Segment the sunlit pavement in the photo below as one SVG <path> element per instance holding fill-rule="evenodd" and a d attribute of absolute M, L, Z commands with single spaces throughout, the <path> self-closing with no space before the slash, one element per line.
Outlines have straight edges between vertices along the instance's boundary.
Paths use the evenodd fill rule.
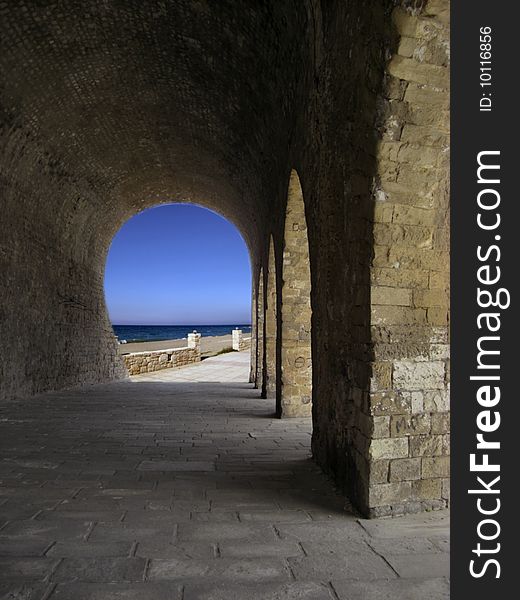
<path fill-rule="evenodd" d="M 80 600 L 124 599 L 137 600 L 434 600 L 448 598 L 448 512 L 443 512 L 367 521 L 344 510 L 344 502 L 310 458 L 310 419 L 274 419 L 274 400 L 262 400 L 248 381 L 249 353 L 229 353 L 177 370 L 166 370 L 122 382 L 50 394 L 6 405 L 0 420 L 0 438 L 2 447 L 0 507 L 0 598 Z"/>

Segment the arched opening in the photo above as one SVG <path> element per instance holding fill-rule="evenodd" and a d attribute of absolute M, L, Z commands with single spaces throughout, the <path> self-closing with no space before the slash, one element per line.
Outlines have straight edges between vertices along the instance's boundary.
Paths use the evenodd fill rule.
<path fill-rule="evenodd" d="M 280 416 L 310 416 L 312 403 L 311 312 L 311 277 L 309 257 L 309 247 L 303 194 L 298 175 L 294 169 L 290 176 L 288 191 L 284 233 L 282 282 L 281 373 L 281 397 L 279 410 Z"/>
<path fill-rule="evenodd" d="M 131 375 L 184 365 L 193 360 L 228 352 L 234 349 L 237 327 L 248 340 L 251 330 L 251 272 L 248 248 L 236 227 L 217 213 L 197 205 L 177 203 L 157 206 L 141 212 L 126 222 L 114 237 L 107 258 L 105 273 L 105 289 L 107 309 L 126 367 Z M 187 352 L 181 355 L 170 350 L 191 346 L 194 341 L 193 330 L 201 334 L 199 355 Z M 132 358 L 138 352 L 139 360 Z"/>
<path fill-rule="evenodd" d="M 277 300 L 276 285 L 276 272 L 274 242 L 272 235 L 270 239 L 268 264 L 267 281 L 267 287 L 265 297 L 265 348 L 266 396 L 274 398 L 276 393 L 276 370 L 277 364 L 276 357 L 277 335 L 277 313 L 276 304 Z"/>

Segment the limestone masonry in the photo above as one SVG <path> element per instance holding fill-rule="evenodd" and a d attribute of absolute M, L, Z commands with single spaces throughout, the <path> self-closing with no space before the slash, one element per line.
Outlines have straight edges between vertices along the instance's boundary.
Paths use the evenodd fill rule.
<path fill-rule="evenodd" d="M 187 347 L 168 349 L 157 351 L 131 353 L 122 355 L 125 365 L 128 371 L 129 375 L 135 375 L 152 372 L 168 368 L 180 367 L 201 361 L 201 352 L 200 333 L 193 332 L 188 334 Z"/>

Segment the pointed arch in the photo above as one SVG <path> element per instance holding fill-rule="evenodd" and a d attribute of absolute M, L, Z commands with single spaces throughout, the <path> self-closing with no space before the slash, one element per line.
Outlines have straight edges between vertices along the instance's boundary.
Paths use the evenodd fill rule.
<path fill-rule="evenodd" d="M 276 305 L 277 301 L 276 280 L 276 267 L 275 260 L 274 241 L 271 234 L 270 240 L 268 266 L 267 273 L 267 287 L 264 300 L 266 305 L 265 320 L 265 346 L 266 388 L 267 397 L 274 397 L 276 393 L 276 369 L 277 365 L 276 356 L 277 332 L 277 314 Z"/>
<path fill-rule="evenodd" d="M 281 335 L 282 339 L 281 352 L 281 416 L 311 416 L 312 384 L 311 325 L 311 277 L 309 257 L 309 247 L 303 193 L 297 172 L 292 169 L 288 190 L 285 222 L 282 279 L 282 320 Z"/>

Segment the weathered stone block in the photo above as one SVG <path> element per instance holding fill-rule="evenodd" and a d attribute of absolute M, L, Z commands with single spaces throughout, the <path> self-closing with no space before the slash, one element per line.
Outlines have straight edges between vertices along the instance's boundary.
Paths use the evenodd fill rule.
<path fill-rule="evenodd" d="M 412 37 L 412 38 L 416 37 L 417 27 L 418 21 L 417 17 L 411 15 L 399 7 L 396 7 L 392 13 L 392 20 L 394 24 L 397 31 L 401 37 L 406 36 Z"/>
<path fill-rule="evenodd" d="M 424 361 L 416 362 L 415 361 L 397 361 L 394 363 L 393 382 L 397 389 L 408 390 L 420 390 L 443 389 L 445 384 L 445 367 L 443 362 L 439 361 Z"/>
<path fill-rule="evenodd" d="M 421 479 L 421 458 L 406 458 L 404 459 L 392 460 L 390 463 L 390 473 L 389 478 L 390 482 L 413 480 Z"/>
<path fill-rule="evenodd" d="M 415 60 L 397 55 L 394 55 L 388 66 L 388 72 L 392 75 L 401 79 L 415 82 L 421 84 L 427 84 L 439 88 L 446 89 L 449 85 L 449 73 L 446 68 L 439 66 L 420 63 Z"/>
<path fill-rule="evenodd" d="M 411 58 L 416 48 L 418 43 L 417 39 L 410 37 L 404 36 L 400 39 L 398 47 L 397 52 L 400 56 Z"/>
<path fill-rule="evenodd" d="M 377 305 L 372 307 L 372 320 L 374 324 L 388 325 L 397 324 L 401 324 L 412 325 L 424 323 L 426 320 L 426 311 L 423 309 L 419 309 L 410 307 Z"/>
<path fill-rule="evenodd" d="M 415 269 L 410 270 L 406 269 L 382 268 L 372 269 L 372 274 L 371 274 L 373 283 L 382 286 L 390 286 L 416 289 L 417 288 L 428 288 L 428 283 L 429 271 L 425 270 Z"/>
<path fill-rule="evenodd" d="M 382 506 L 408 500 L 412 498 L 412 488 L 410 482 L 392 483 L 371 485 L 369 489 L 369 505 L 372 507 Z"/>
<path fill-rule="evenodd" d="M 425 479 L 443 477 L 445 478 L 449 476 L 450 461 L 449 456 L 437 456 L 435 457 L 422 459 L 422 478 Z"/>
<path fill-rule="evenodd" d="M 392 384 L 392 363 L 388 362 L 374 362 L 372 365 L 371 390 L 376 391 L 387 390 L 391 388 Z"/>
<path fill-rule="evenodd" d="M 447 309 L 442 307 L 433 307 L 427 309 L 427 322 L 433 326 L 443 326 L 447 327 L 449 319 L 449 313 Z"/>
<path fill-rule="evenodd" d="M 448 411 L 450 406 L 449 391 L 447 390 L 440 390 L 436 391 L 428 391 L 424 393 L 424 408 L 425 412 L 444 412 Z"/>
<path fill-rule="evenodd" d="M 372 304 L 379 305 L 409 306 L 411 304 L 412 292 L 408 289 L 393 287 L 389 287 L 373 286 L 371 290 Z"/>
<path fill-rule="evenodd" d="M 441 498 L 442 479 L 420 479 L 422 480 L 412 481 L 412 489 L 413 497 L 418 500 L 433 499 Z"/>
<path fill-rule="evenodd" d="M 370 442 L 370 457 L 374 460 L 398 458 L 407 457 L 409 451 L 408 438 L 404 437 L 405 438 L 397 438 L 375 439 Z"/>
<path fill-rule="evenodd" d="M 409 83 L 406 90 L 404 98 L 406 102 L 420 104 L 431 104 L 438 108 L 447 109 L 449 108 L 449 96 L 446 92 L 427 85 L 420 85 L 413 83 Z"/>
<path fill-rule="evenodd" d="M 444 434 L 449 433 L 450 429 L 450 413 L 435 413 L 431 415 L 431 434 Z"/>
<path fill-rule="evenodd" d="M 411 435 L 430 434 L 431 426 L 431 419 L 430 415 L 426 413 L 421 414 L 407 415 L 395 415 L 391 417 L 391 437 L 397 437 Z"/>
<path fill-rule="evenodd" d="M 390 461 L 386 459 L 383 460 L 375 460 L 371 461 L 370 466 L 370 481 L 372 484 L 381 483 L 388 483 Z"/>
<path fill-rule="evenodd" d="M 382 202 L 376 202 L 374 209 L 374 221 L 377 223 L 390 223 L 392 220 L 393 210 L 393 206 L 394 205 Z"/>
<path fill-rule="evenodd" d="M 410 436 L 409 440 L 410 446 L 410 454 L 412 457 L 429 456 L 441 456 L 443 453 L 443 435 L 422 435 L 420 436 Z"/>
<path fill-rule="evenodd" d="M 425 412 L 424 398 L 424 394 L 421 392 L 410 392 L 411 404 L 411 410 L 412 414 L 416 414 L 420 413 Z"/>
<path fill-rule="evenodd" d="M 411 407 L 409 398 L 405 398 L 393 392 L 379 392 L 377 393 L 372 393 L 370 396 L 371 411 L 373 415 L 405 414 L 410 412 Z"/>
<path fill-rule="evenodd" d="M 372 437 L 377 438 L 386 438 L 390 436 L 390 417 L 384 416 L 375 416 L 371 418 L 373 422 Z"/>
<path fill-rule="evenodd" d="M 418 307 L 434 307 L 438 306 L 443 307 L 447 306 L 448 302 L 448 296 L 445 290 L 438 289 L 433 290 L 414 290 L 413 297 L 414 305 Z"/>
<path fill-rule="evenodd" d="M 442 480 L 442 489 L 441 494 L 442 498 L 447 499 L 445 500 L 450 500 L 450 480 L 451 479 L 447 478 Z"/>
<path fill-rule="evenodd" d="M 406 123 L 403 128 L 401 139 L 404 142 L 418 143 L 424 146 L 429 146 L 439 148 L 447 147 L 449 143 L 449 139 L 447 133 L 444 131 L 440 131 L 428 126 L 417 125 L 410 123 Z M 431 207 L 431 198 L 429 204 Z"/>

